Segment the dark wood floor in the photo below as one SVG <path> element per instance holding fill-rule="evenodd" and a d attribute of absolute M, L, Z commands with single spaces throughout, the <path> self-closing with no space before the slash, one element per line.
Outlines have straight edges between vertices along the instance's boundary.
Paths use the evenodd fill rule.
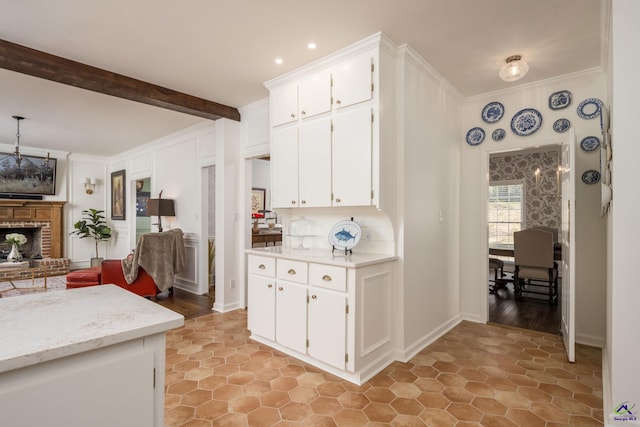
<path fill-rule="evenodd" d="M 215 298 L 214 287 L 211 287 L 208 295 L 195 295 L 189 292 L 178 289 L 175 289 L 173 293 L 163 292 L 157 296 L 157 301 L 160 305 L 184 315 L 188 319 L 211 313 L 211 311 Z"/>
<path fill-rule="evenodd" d="M 513 284 L 511 283 L 504 288 L 500 289 L 494 294 L 489 294 L 489 322 L 497 324 L 511 326 L 543 332 L 555 334 L 559 334 L 561 325 L 561 306 L 559 298 L 557 304 L 549 304 L 547 299 L 536 300 L 532 298 L 515 299 Z M 559 280 L 558 289 L 560 295 L 561 280 Z"/>

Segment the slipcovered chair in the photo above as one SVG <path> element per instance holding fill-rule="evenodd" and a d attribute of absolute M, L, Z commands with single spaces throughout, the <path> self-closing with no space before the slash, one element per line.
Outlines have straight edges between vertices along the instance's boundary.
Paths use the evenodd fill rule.
<path fill-rule="evenodd" d="M 516 298 L 520 298 L 524 293 L 547 295 L 549 303 L 557 303 L 558 270 L 553 258 L 554 250 L 553 233 L 538 229 L 528 229 L 514 233 L 514 256 L 515 262 L 514 283 Z M 535 291 L 539 287 L 547 288 L 547 292 Z"/>

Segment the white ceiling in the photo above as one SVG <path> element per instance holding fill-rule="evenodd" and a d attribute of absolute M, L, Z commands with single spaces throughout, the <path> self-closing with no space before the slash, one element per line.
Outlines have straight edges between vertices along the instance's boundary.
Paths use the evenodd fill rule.
<path fill-rule="evenodd" d="M 600 66 L 604 55 L 608 0 L 324 0 L 313 2 L 298 0 L 0 0 L 0 38 L 12 42 L 234 107 L 240 107 L 269 96 L 262 83 L 377 32 L 382 31 L 398 44 L 408 43 L 466 97 Z M 110 156 L 202 121 L 200 118 L 115 98 L 0 69 L 0 143 L 14 144 L 16 128 L 12 115 L 23 115 L 26 119 L 21 124 L 21 144 L 30 147 Z M 519 53 L 530 63 L 530 71 L 523 80 L 510 84 L 501 81 L 496 75 L 505 58 Z M 306 46 L 312 40 L 319 47 L 311 52 Z M 285 59 L 282 65 L 274 64 L 275 56 Z"/>

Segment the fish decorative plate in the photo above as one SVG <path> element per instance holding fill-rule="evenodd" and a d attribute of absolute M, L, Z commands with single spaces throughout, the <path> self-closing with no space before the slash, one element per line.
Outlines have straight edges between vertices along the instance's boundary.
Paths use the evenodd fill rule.
<path fill-rule="evenodd" d="M 491 102 L 484 107 L 481 113 L 481 116 L 484 122 L 489 123 L 494 123 L 498 121 L 503 117 L 505 109 L 502 103 L 498 102 Z"/>
<path fill-rule="evenodd" d="M 359 224 L 352 220 L 343 220 L 335 224 L 331 229 L 328 236 L 329 243 L 336 249 L 350 250 L 358 244 L 361 238 L 362 231 Z"/>
<path fill-rule="evenodd" d="M 542 114 L 537 110 L 532 108 L 528 108 L 518 111 L 513 117 L 511 121 L 511 129 L 516 135 L 523 136 L 527 136 L 533 134 L 541 127 L 542 121 Z"/>

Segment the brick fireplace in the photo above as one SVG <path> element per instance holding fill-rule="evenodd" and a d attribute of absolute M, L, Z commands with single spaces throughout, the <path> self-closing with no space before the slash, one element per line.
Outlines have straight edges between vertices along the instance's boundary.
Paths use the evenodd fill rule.
<path fill-rule="evenodd" d="M 20 250 L 24 257 L 29 259 L 33 267 L 47 267 L 49 275 L 66 274 L 69 270 L 69 260 L 63 257 L 63 207 L 65 202 L 56 201 L 10 200 L 0 199 L 0 242 L 4 242 L 5 234 L 17 232 L 23 234 L 28 238 L 28 243 L 22 246 Z M 4 260 L 10 248 L 8 244 L 0 243 L 0 262 Z"/>

